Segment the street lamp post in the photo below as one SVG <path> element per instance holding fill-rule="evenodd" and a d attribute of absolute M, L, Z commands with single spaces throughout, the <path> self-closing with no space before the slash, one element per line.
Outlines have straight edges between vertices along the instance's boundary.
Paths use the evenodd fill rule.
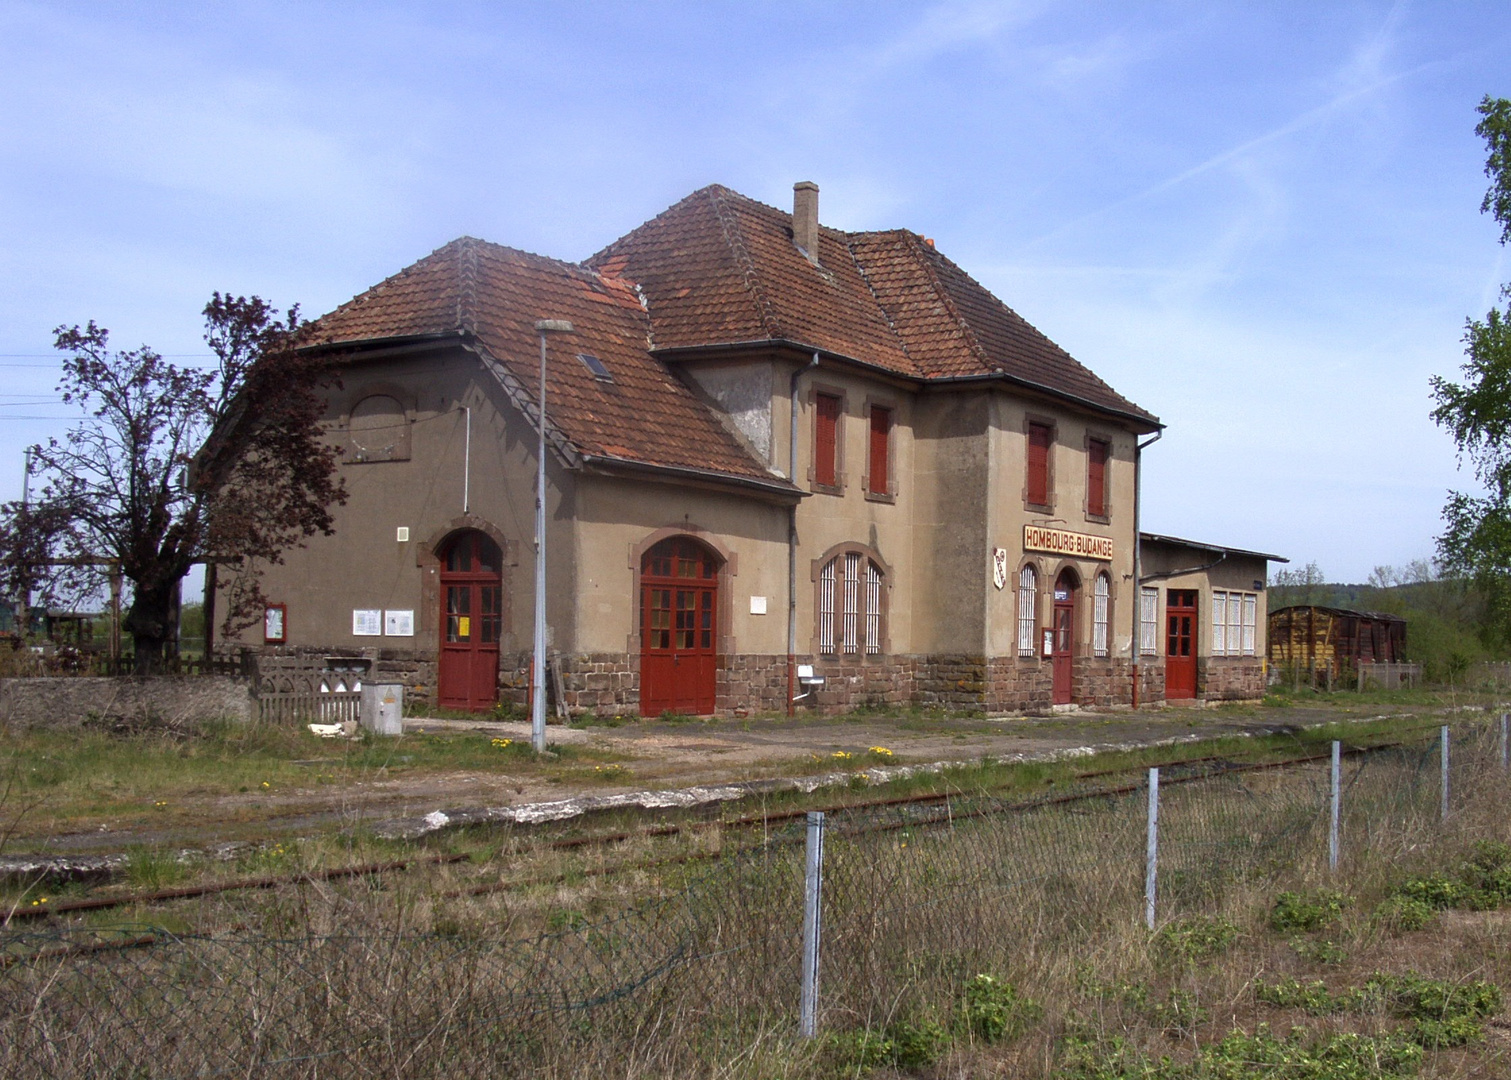
<path fill-rule="evenodd" d="M 532 747 L 537 754 L 546 751 L 545 679 L 546 621 L 546 536 L 545 532 L 546 434 L 546 383 L 547 335 L 551 333 L 571 333 L 574 327 L 568 320 L 544 319 L 535 323 L 540 342 L 539 398 L 538 409 L 538 467 L 536 491 L 536 559 L 534 625 L 534 652 L 532 670 Z"/>

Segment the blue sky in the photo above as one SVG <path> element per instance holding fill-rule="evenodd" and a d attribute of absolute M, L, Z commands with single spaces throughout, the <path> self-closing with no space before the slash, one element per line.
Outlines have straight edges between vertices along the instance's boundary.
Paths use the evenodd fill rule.
<path fill-rule="evenodd" d="M 577 260 L 710 181 L 787 208 L 795 179 L 819 182 L 824 223 L 847 229 L 911 227 L 1125 394 L 1160 415 L 1170 430 L 1147 455 L 1144 525 L 1157 531 L 1281 553 L 1344 581 L 1430 553 L 1446 489 L 1471 483 L 1429 418 L 1428 377 L 1458 370 L 1464 317 L 1486 312 L 1511 269 L 1479 204 L 1486 185 L 1474 107 L 1485 93 L 1511 97 L 1511 5 L 1342 3 L 540 4 L 0 4 L 0 499 L 19 494 L 22 447 L 64 427 L 50 351 L 53 327 L 95 318 L 122 348 L 145 343 L 190 361 L 203 353 L 198 312 L 213 289 L 256 294 L 318 315 L 462 233 Z"/>

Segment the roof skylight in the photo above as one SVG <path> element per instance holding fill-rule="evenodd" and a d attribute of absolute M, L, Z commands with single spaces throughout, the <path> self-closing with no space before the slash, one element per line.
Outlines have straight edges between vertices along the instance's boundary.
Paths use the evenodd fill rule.
<path fill-rule="evenodd" d="M 614 382 L 612 375 L 602 361 L 595 355 L 583 353 L 578 355 L 578 359 L 588 368 L 599 381 Z"/>

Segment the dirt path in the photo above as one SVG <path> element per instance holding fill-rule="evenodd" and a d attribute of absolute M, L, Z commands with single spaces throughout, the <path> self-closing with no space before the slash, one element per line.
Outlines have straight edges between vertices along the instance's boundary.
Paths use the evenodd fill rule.
<path fill-rule="evenodd" d="M 859 754 L 878 746 L 889 749 L 898 765 L 1022 756 L 1031 758 L 1080 749 L 1112 749 L 1238 734 L 1271 734 L 1327 722 L 1383 715 L 1379 707 L 1272 708 L 1233 706 L 1207 709 L 1171 708 L 1142 714 L 1081 712 L 1038 718 L 873 717 L 818 720 L 642 721 L 615 727 L 550 728 L 551 743 L 596 748 L 616 755 L 626 763 L 608 781 L 549 779 L 502 770 L 436 771 L 387 775 L 381 770 L 354 783 L 289 789 L 274 796 L 214 795 L 192 800 L 187 817 L 167 826 L 103 826 L 87 831 L 22 830 L 11 840 L 10 852 L 115 852 L 134 845 L 206 847 L 216 842 L 250 841 L 357 826 L 458 808 L 507 807 L 593 795 L 711 785 L 831 771 L 842 764 L 835 751 Z M 466 731 L 528 741 L 528 724 L 419 719 L 405 721 L 406 736 Z M 1431 714 L 1431 706 L 1390 709 L 1391 715 Z"/>

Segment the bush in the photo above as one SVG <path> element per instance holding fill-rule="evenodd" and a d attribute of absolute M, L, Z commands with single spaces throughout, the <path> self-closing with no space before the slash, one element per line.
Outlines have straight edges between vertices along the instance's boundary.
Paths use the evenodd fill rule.
<path fill-rule="evenodd" d="M 1195 916 L 1170 922 L 1160 930 L 1156 939 L 1157 948 L 1167 956 L 1190 961 L 1205 959 L 1225 952 L 1237 939 L 1239 931 L 1235 925 L 1219 918 Z"/>
<path fill-rule="evenodd" d="M 834 1045 L 846 1069 L 867 1069 L 888 1065 L 910 1071 L 926 1068 L 938 1061 L 949 1046 L 950 1036 L 947 1030 L 935 1021 L 925 1019 L 919 1021 L 897 1020 L 879 1032 L 868 1031 L 845 1033 L 834 1037 Z"/>
<path fill-rule="evenodd" d="M 1338 892 L 1326 890 L 1308 893 L 1283 892 L 1277 897 L 1269 918 L 1270 928 L 1282 932 L 1298 931 L 1311 932 L 1337 920 L 1349 903 L 1349 898 Z"/>
<path fill-rule="evenodd" d="M 1402 895 L 1395 895 L 1388 898 L 1376 907 L 1374 917 L 1377 922 L 1390 929 L 1410 932 L 1425 929 L 1435 921 L 1437 916 L 1437 909 L 1422 900 Z"/>
<path fill-rule="evenodd" d="M 966 983 L 962 1011 L 965 1026 L 972 1035 L 988 1043 L 997 1043 L 1015 1038 L 1042 1016 L 1042 1008 L 1037 1002 L 1020 995 L 1014 986 L 987 974 L 978 974 Z"/>

